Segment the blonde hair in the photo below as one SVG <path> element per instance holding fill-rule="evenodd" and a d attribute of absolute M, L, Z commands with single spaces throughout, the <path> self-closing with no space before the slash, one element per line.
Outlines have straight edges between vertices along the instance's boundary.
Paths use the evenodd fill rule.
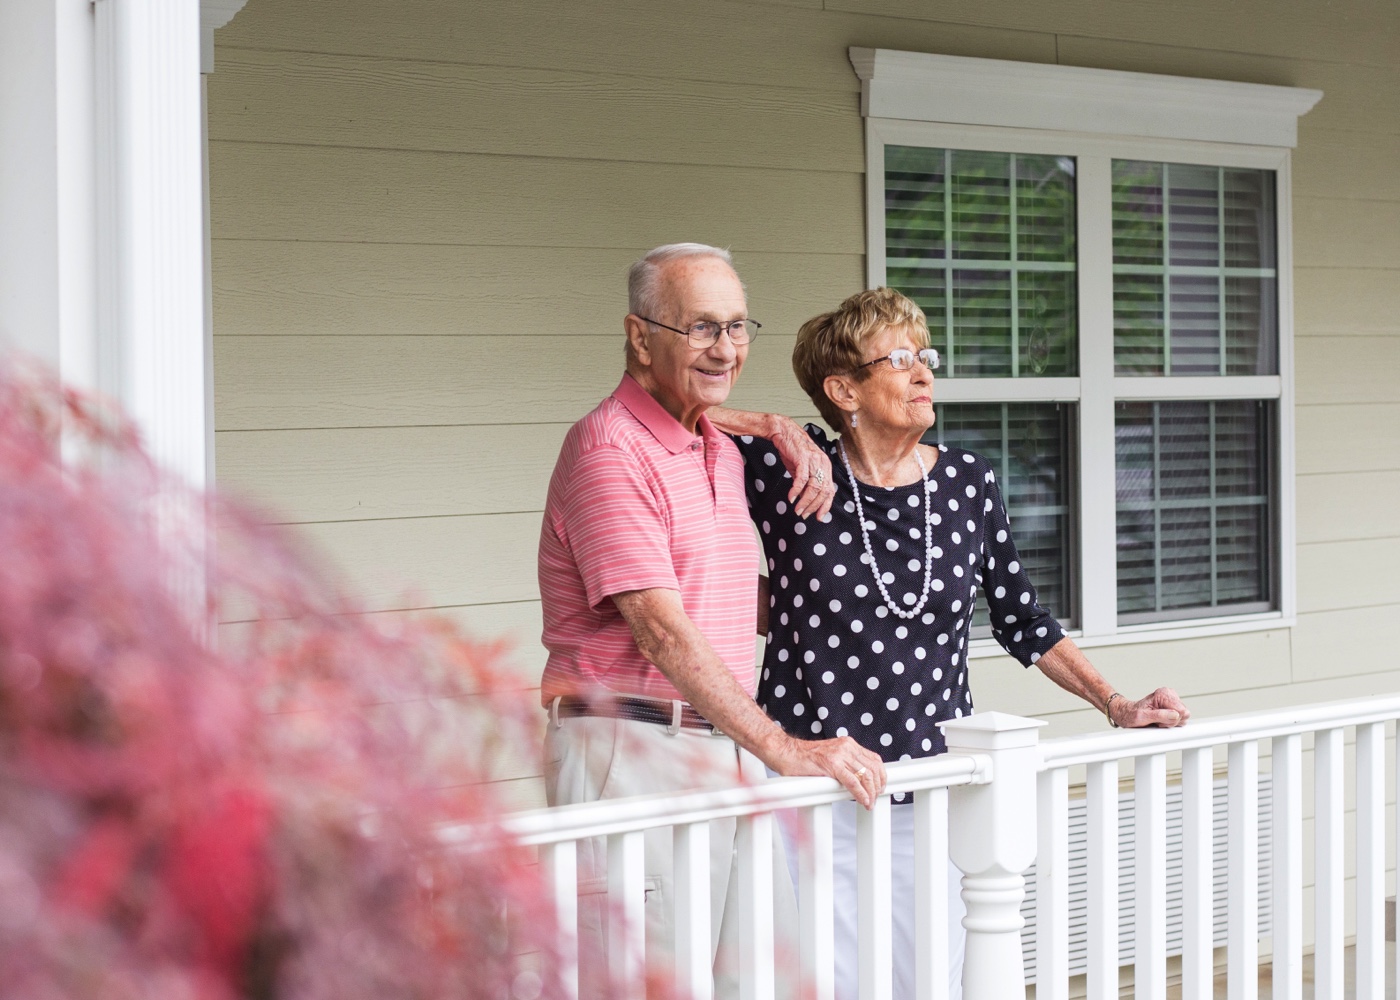
<path fill-rule="evenodd" d="M 860 369 L 865 341 L 881 330 L 889 327 L 906 328 L 921 346 L 929 346 L 929 336 L 925 314 L 915 302 L 894 289 L 882 287 L 863 291 L 849 297 L 834 310 L 809 319 L 799 330 L 792 358 L 793 369 L 799 384 L 816 406 L 821 415 L 833 429 L 839 430 L 844 426 L 843 413 L 826 394 L 824 382 L 828 376 L 846 374 L 861 380 L 869 375 L 869 369 Z"/>

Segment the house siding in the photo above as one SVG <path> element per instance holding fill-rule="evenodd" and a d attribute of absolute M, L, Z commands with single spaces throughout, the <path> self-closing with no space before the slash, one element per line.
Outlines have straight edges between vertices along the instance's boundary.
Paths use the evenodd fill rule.
<path fill-rule="evenodd" d="M 799 323 L 864 285 L 864 157 L 858 85 L 845 51 L 858 45 L 1320 88 L 1327 96 L 1301 122 L 1293 163 L 1297 404 L 1298 604 L 1296 628 L 1092 649 L 1094 662 L 1127 693 L 1171 683 L 1204 716 L 1396 690 L 1400 673 L 1387 641 L 1400 621 L 1400 157 L 1400 23 L 1391 0 L 1356 0 L 1340 8 L 1299 2 L 1179 0 L 1126 4 L 1072 0 L 970 4 L 900 0 L 682 4 L 675 2 L 538 3 L 431 0 L 254 0 L 221 34 L 209 90 L 218 476 L 223 486 L 263 502 L 274 519 L 300 525 L 360 586 L 368 609 L 388 615 L 436 607 L 482 636 L 514 636 L 521 687 L 535 686 L 542 666 L 534 552 L 547 480 L 564 431 L 614 386 L 620 372 L 626 265 L 650 245 L 688 238 L 731 246 L 763 329 L 732 402 L 809 418 L 814 409 L 794 384 L 788 360 Z M 975 661 L 977 704 L 1050 719 L 1052 736 L 1100 726 L 1102 720 L 1047 682 L 995 657 Z M 527 803 L 540 798 L 534 760 L 502 760 L 499 775 Z"/>

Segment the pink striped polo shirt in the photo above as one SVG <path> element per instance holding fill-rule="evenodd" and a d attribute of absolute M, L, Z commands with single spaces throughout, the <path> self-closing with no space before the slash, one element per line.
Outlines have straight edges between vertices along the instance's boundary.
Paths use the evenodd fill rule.
<path fill-rule="evenodd" d="M 542 701 L 547 705 L 557 695 L 582 694 L 602 688 L 616 693 L 662 699 L 680 698 L 673 685 L 638 651 L 627 623 L 609 597 L 617 593 L 656 588 L 678 590 L 687 613 L 746 691 L 753 692 L 759 552 L 747 508 L 741 455 L 735 445 L 702 415 L 698 423 L 699 436 L 692 435 L 628 374 L 613 393 L 569 430 L 550 481 L 537 563 L 543 607 L 543 641 L 549 653 L 542 680 Z"/>

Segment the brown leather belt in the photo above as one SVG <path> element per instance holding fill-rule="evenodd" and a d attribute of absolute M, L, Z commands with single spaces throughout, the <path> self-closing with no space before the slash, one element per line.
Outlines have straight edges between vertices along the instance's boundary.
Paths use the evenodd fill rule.
<path fill-rule="evenodd" d="M 557 718 L 565 718 L 587 716 L 616 718 L 665 726 L 674 731 L 680 728 L 695 729 L 711 733 L 716 732 L 715 727 L 686 702 L 620 696 L 610 697 L 605 696 L 587 700 L 575 697 L 562 696 L 555 699 L 553 712 Z"/>

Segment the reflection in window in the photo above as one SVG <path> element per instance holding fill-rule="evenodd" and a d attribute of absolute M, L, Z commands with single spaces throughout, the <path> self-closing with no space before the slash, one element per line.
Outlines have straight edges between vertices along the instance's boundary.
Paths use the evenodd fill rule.
<path fill-rule="evenodd" d="M 1273 608 L 1271 429 L 1271 403 L 1254 400 L 1121 402 L 1116 405 L 1118 611 L 1120 623 L 1267 610 Z"/>
<path fill-rule="evenodd" d="M 1277 286 L 1274 176 L 1273 171 L 1115 160 L 1113 164 L 1113 205 L 1115 367 L 1119 375 L 1260 375 L 1277 373 Z"/>
<path fill-rule="evenodd" d="M 945 357 L 943 375 L 953 377 L 1022 377 L 1074 375 L 1077 371 L 1076 221 L 1074 159 L 1065 157 L 982 152 L 886 145 L 886 283 L 915 299 L 926 312 L 933 341 Z"/>
<path fill-rule="evenodd" d="M 1074 407 L 1065 403 L 968 403 L 937 405 L 935 426 L 924 437 L 925 443 L 941 443 L 979 453 L 991 462 L 1012 520 L 1013 539 L 1041 602 L 1066 626 L 1074 621 L 1073 551 L 1072 442 Z M 991 634 L 985 601 L 979 603 L 973 622 L 979 636 Z"/>

